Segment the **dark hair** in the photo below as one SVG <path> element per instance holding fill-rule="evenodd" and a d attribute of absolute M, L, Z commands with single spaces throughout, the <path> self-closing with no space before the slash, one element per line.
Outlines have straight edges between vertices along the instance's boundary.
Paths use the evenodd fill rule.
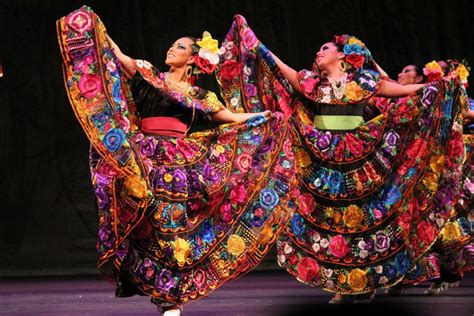
<path fill-rule="evenodd" d="M 340 44 L 333 41 L 332 43 L 337 47 L 338 52 L 343 52 L 344 44 Z"/>
<path fill-rule="evenodd" d="M 193 37 L 189 36 L 185 36 L 185 38 L 187 38 L 193 41 L 193 43 L 191 45 L 192 55 L 193 55 L 197 54 L 200 48 L 197 44 L 197 39 Z"/>
<path fill-rule="evenodd" d="M 417 76 L 422 76 L 422 81 L 419 83 L 424 83 L 426 79 L 426 77 L 423 72 L 423 68 L 425 68 L 419 64 L 413 64 L 415 72 L 416 72 Z"/>

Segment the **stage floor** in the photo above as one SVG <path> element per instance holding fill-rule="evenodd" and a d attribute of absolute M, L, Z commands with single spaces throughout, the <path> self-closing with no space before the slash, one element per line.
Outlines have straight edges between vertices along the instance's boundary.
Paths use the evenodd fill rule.
<path fill-rule="evenodd" d="M 256 271 L 227 284 L 205 298 L 185 305 L 184 316 L 213 315 L 272 315 L 319 315 L 326 316 L 330 314 L 360 315 L 364 316 L 373 315 L 383 316 L 392 315 L 402 316 L 427 315 L 435 315 L 470 316 L 474 315 L 474 278 L 472 274 L 466 277 L 459 288 L 452 288 L 438 296 L 426 296 L 422 293 L 427 289 L 427 284 L 410 288 L 401 297 L 390 297 L 379 290 L 373 304 L 361 304 L 327 305 L 331 294 L 303 285 L 282 271 Z M 55 277 L 53 278 L 20 278 L 0 280 L 0 315 L 144 315 L 158 315 L 156 309 L 146 297 L 115 298 L 113 285 L 97 277 Z"/>

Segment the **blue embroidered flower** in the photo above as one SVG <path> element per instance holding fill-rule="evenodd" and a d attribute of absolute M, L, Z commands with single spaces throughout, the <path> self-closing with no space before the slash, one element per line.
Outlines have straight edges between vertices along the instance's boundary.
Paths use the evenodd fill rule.
<path fill-rule="evenodd" d="M 344 179 L 343 175 L 339 172 L 337 171 L 333 171 L 331 175 L 329 176 L 328 183 L 329 190 L 331 194 L 339 194 L 342 190 L 342 186 Z"/>
<path fill-rule="evenodd" d="M 254 127 L 258 126 L 267 121 L 266 117 L 264 115 L 260 114 L 255 116 L 247 120 L 246 124 L 249 126 Z"/>
<path fill-rule="evenodd" d="M 398 271 L 401 275 L 402 275 L 406 274 L 409 270 L 411 266 L 411 263 L 409 258 L 402 252 L 401 252 L 396 256 L 395 260 L 395 264 Z"/>
<path fill-rule="evenodd" d="M 391 265 L 386 265 L 384 270 L 386 271 L 386 275 L 388 279 L 392 279 L 396 276 L 397 270 L 395 266 Z"/>
<path fill-rule="evenodd" d="M 116 109 L 117 107 L 119 111 L 121 110 L 120 107 L 121 99 L 120 95 L 120 91 L 121 87 L 120 82 L 118 79 L 114 84 L 112 90 L 112 96 L 114 100 L 115 103 L 116 101 Z"/>
<path fill-rule="evenodd" d="M 210 222 L 208 220 L 204 222 L 202 228 L 202 233 L 201 237 L 204 242 L 208 243 L 208 244 L 212 242 L 215 237 L 215 235 L 211 226 Z"/>
<path fill-rule="evenodd" d="M 362 55 L 363 53 L 363 47 L 362 47 L 358 44 L 346 44 L 345 46 L 344 44 L 343 50 L 344 54 L 348 55 L 353 54 Z"/>
<path fill-rule="evenodd" d="M 125 139 L 125 135 L 122 130 L 114 128 L 111 128 L 104 137 L 103 142 L 105 146 L 110 152 L 114 152 L 118 150 L 122 145 Z"/>
<path fill-rule="evenodd" d="M 95 127 L 101 130 L 105 127 L 107 123 L 109 123 L 112 116 L 112 115 L 109 108 L 107 108 L 103 111 L 98 113 L 91 116 L 91 119 Z"/>
<path fill-rule="evenodd" d="M 278 203 L 279 202 L 279 198 L 276 192 L 271 188 L 266 188 L 261 191 L 260 196 L 260 202 L 263 207 L 268 210 L 270 210 L 274 208 Z"/>
<path fill-rule="evenodd" d="M 294 214 L 296 215 L 293 215 L 292 220 L 291 219 L 292 230 L 295 236 L 299 237 L 303 236 L 302 235 L 305 231 L 304 220 L 302 216 L 298 214 Z"/>
<path fill-rule="evenodd" d="M 417 168 L 415 167 L 411 167 L 413 168 L 409 168 L 407 171 L 406 175 L 407 177 L 411 177 L 415 175 L 417 170 Z"/>
<path fill-rule="evenodd" d="M 382 196 L 383 201 L 387 204 L 392 205 L 396 203 L 401 197 L 401 193 L 396 185 L 391 184 L 387 186 L 386 186 L 383 191 Z"/>

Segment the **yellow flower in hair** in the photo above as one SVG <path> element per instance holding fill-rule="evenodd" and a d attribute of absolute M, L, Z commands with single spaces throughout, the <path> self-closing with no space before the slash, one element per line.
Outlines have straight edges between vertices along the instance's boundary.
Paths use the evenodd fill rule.
<path fill-rule="evenodd" d="M 455 70 L 460 77 L 463 83 L 467 82 L 467 77 L 469 76 L 469 72 L 466 67 L 462 64 L 459 64 Z"/>
<path fill-rule="evenodd" d="M 365 47 L 365 44 L 361 41 L 358 39 L 354 37 L 351 37 L 348 42 L 348 44 L 357 44 L 363 47 Z"/>
<path fill-rule="evenodd" d="M 433 60 L 433 61 L 426 64 L 425 67 L 425 68 L 431 72 L 438 72 L 444 75 L 444 74 L 440 65 L 439 65 L 437 61 Z"/>
<path fill-rule="evenodd" d="M 205 31 L 203 34 L 203 37 L 201 41 L 197 41 L 197 43 L 201 48 L 205 48 L 209 50 L 214 53 L 217 53 L 219 50 L 218 45 L 218 41 L 212 38 L 211 34 L 209 32 Z"/>

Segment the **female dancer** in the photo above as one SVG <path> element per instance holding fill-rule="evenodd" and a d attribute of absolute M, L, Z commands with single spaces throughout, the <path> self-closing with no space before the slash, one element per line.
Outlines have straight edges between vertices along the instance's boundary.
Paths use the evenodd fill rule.
<path fill-rule="evenodd" d="M 292 117 L 292 140 L 299 180 L 299 189 L 295 194 L 296 211 L 289 222 L 277 247 L 279 264 L 304 283 L 342 294 L 360 294 L 373 292 L 376 287 L 395 285 L 412 269 L 416 261 L 428 250 L 446 221 L 455 196 L 462 158 L 461 111 L 466 106 L 466 98 L 456 78 L 451 78 L 429 85 L 400 85 L 380 77 L 380 69 L 374 62 L 369 51 L 361 41 L 351 36 L 336 36 L 333 41 L 323 45 L 317 55 L 313 71 L 296 72 L 270 53 L 258 40 L 241 16 L 237 16 L 221 48 L 222 58 L 217 74 L 226 100 L 249 100 L 242 105 L 247 111 L 260 111 L 266 109 L 278 109 Z M 397 103 L 386 112 L 365 123 L 362 117 L 365 104 L 376 95 L 395 98 L 410 95 L 404 103 Z M 333 300 L 339 302 L 340 296 Z"/>
<path fill-rule="evenodd" d="M 290 143 L 287 139 L 287 125 L 281 115 L 266 113 L 232 113 L 221 104 L 213 93 L 189 84 L 188 78 L 196 68 L 210 74 L 217 63 L 217 42 L 206 32 L 200 42 L 188 37 L 179 38 L 167 51 L 166 62 L 170 67 L 169 72 L 161 72 L 149 63 L 126 56 L 106 34 L 104 26 L 89 7 L 82 8 L 57 21 L 58 36 L 64 63 L 65 83 L 73 110 L 91 142 L 90 163 L 93 183 L 99 206 L 99 265 L 105 273 L 107 267 L 118 283 L 117 296 L 122 297 L 138 294 L 150 296 L 166 315 L 179 315 L 185 301 L 203 297 L 227 281 L 245 273 L 257 265 L 272 245 L 283 226 L 294 184 L 294 167 Z M 228 123 L 213 129 L 190 133 L 191 126 L 207 118 Z"/>

